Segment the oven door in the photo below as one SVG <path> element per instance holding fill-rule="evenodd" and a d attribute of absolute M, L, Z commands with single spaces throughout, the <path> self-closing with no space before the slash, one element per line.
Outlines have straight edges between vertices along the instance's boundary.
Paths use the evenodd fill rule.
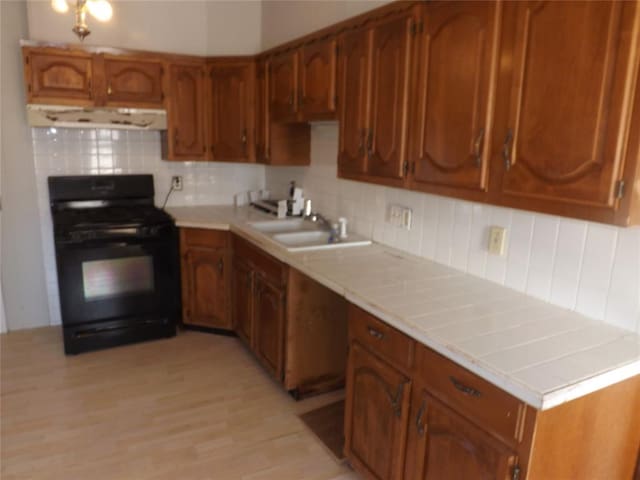
<path fill-rule="evenodd" d="M 70 325 L 128 317 L 137 317 L 141 318 L 162 316 L 175 319 L 179 308 L 179 279 L 176 229 L 171 228 L 158 237 L 150 238 L 126 238 L 56 245 L 60 300 L 63 325 Z"/>

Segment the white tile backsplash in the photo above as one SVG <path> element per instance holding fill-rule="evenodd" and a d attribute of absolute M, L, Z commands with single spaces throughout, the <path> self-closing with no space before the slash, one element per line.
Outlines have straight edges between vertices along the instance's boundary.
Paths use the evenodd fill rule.
<path fill-rule="evenodd" d="M 377 241 L 442 263 L 586 315 L 640 333 L 640 227 L 623 228 L 451 199 L 438 196 L 337 179 L 337 149 L 338 129 L 335 123 L 312 124 L 311 166 L 307 167 L 266 167 L 266 187 L 277 194 L 285 192 L 290 180 L 295 180 L 304 187 L 306 197 L 312 199 L 314 208 L 331 218 L 347 216 L 350 228 Z M 393 203 L 410 207 L 413 211 L 413 225 L 410 231 L 391 226 L 385 220 L 386 206 Z M 506 254 L 502 257 L 488 254 L 487 248 L 489 227 L 495 225 L 507 228 Z"/>
<path fill-rule="evenodd" d="M 39 213 L 43 227 L 43 248 L 51 324 L 60 324 L 58 289 L 48 195 L 47 178 L 51 175 L 154 174 L 155 203 L 162 206 L 170 187 L 171 176 L 180 174 L 183 178 L 183 190 L 172 192 L 168 202 L 168 206 L 232 204 L 234 194 L 264 188 L 265 178 L 264 167 L 260 165 L 202 162 L 171 162 L 162 160 L 160 132 L 154 131 L 92 129 L 32 128 L 32 134 L 39 209 Z"/>

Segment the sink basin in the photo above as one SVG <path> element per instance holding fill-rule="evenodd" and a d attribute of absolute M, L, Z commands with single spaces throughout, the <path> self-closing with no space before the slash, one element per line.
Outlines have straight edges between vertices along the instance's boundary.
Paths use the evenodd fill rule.
<path fill-rule="evenodd" d="M 348 247 L 370 245 L 371 241 L 363 237 L 355 235 L 351 235 L 346 239 L 341 239 L 339 242 L 329 243 L 330 237 L 330 232 L 319 230 L 313 231 L 304 231 L 276 234 L 272 236 L 273 240 L 283 245 L 290 252 L 326 249 L 331 249 Z"/>
<path fill-rule="evenodd" d="M 317 228 L 312 223 L 299 218 L 292 219 L 278 219 L 253 222 L 249 223 L 250 226 L 261 232 L 269 234 L 283 232 L 291 232 L 311 230 L 315 230 Z"/>

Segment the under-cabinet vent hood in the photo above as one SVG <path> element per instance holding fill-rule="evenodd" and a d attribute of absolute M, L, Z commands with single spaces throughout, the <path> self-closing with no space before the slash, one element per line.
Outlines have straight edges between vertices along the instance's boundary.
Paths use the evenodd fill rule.
<path fill-rule="evenodd" d="M 129 129 L 142 130 L 163 130 L 167 129 L 166 111 L 158 109 L 108 108 L 90 108 L 67 106 L 32 104 L 27 104 L 27 111 L 28 122 L 30 126 L 40 127 L 87 128 Z"/>

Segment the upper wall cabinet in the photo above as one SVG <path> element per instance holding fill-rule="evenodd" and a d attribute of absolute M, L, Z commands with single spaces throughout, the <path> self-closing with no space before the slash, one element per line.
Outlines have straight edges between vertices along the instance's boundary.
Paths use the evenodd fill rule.
<path fill-rule="evenodd" d="M 340 79 L 341 104 L 340 147 L 338 172 L 342 176 L 348 178 L 362 178 L 379 183 L 402 185 L 407 168 L 406 153 L 408 97 L 414 20 L 410 13 L 392 16 L 378 21 L 366 30 L 344 34 L 341 40 L 342 52 Z"/>
<path fill-rule="evenodd" d="M 153 108 L 162 108 L 164 104 L 163 65 L 162 60 L 147 59 L 134 55 L 121 56 L 101 54 L 94 54 L 85 51 L 50 48 L 24 47 L 23 52 L 25 63 L 25 77 L 27 85 L 28 102 L 61 105 L 130 107 Z"/>
<path fill-rule="evenodd" d="M 167 129 L 166 134 L 167 158 L 173 160 L 206 160 L 207 149 L 206 144 L 206 132 L 205 123 L 206 119 L 205 100 L 205 76 L 206 68 L 204 63 L 196 63 L 174 64 L 170 66 L 170 95 L 168 105 Z"/>
<path fill-rule="evenodd" d="M 209 108 L 209 141 L 210 159 L 216 161 L 235 161 L 248 162 L 254 159 L 254 130 L 253 126 L 254 90 L 254 62 L 238 62 L 240 63 L 222 64 L 213 63 L 209 70 L 208 89 L 209 97 L 207 101 Z"/>
<path fill-rule="evenodd" d="M 289 122 L 296 121 L 298 108 L 298 100 L 297 96 L 298 86 L 297 62 L 298 52 L 294 51 L 275 55 L 270 59 L 269 66 L 269 94 L 270 116 L 271 120 L 275 122 Z"/>
<path fill-rule="evenodd" d="M 501 76 L 498 95 L 498 121 L 495 132 L 492 186 L 501 204 L 624 224 L 631 221 L 630 202 L 623 197 L 632 193 L 638 161 L 638 99 L 638 60 L 640 40 L 640 9 L 637 2 L 536 2 L 505 2 L 504 28 L 501 47 L 501 65 L 512 67 Z"/>
<path fill-rule="evenodd" d="M 488 166 L 489 143 L 485 139 L 490 138 L 493 109 L 495 50 L 497 24 L 500 4 L 492 1 L 446 2 L 435 3 L 423 8 L 414 63 L 417 67 L 415 76 L 416 86 L 413 92 L 416 103 L 414 107 L 410 146 L 411 170 L 411 187 L 428 191 L 438 186 L 472 189 L 485 189 Z"/>
<path fill-rule="evenodd" d="M 162 108 L 164 103 L 163 82 L 164 67 L 162 61 L 139 59 L 125 59 L 115 56 L 104 55 L 97 58 L 102 65 L 104 73 L 105 93 L 104 103 L 108 106 L 134 106 L 153 108 Z"/>
<path fill-rule="evenodd" d="M 336 92 L 337 42 L 334 37 L 327 40 L 312 42 L 302 47 L 300 52 L 299 85 L 299 108 L 301 119 L 310 120 L 335 119 L 337 98 Z"/>
<path fill-rule="evenodd" d="M 94 104 L 93 77 L 93 67 L 92 54 L 84 52 L 73 52 L 64 50 L 23 48 L 23 54 L 25 65 L 25 77 L 28 103 L 36 103 L 69 105 L 90 106 Z"/>

